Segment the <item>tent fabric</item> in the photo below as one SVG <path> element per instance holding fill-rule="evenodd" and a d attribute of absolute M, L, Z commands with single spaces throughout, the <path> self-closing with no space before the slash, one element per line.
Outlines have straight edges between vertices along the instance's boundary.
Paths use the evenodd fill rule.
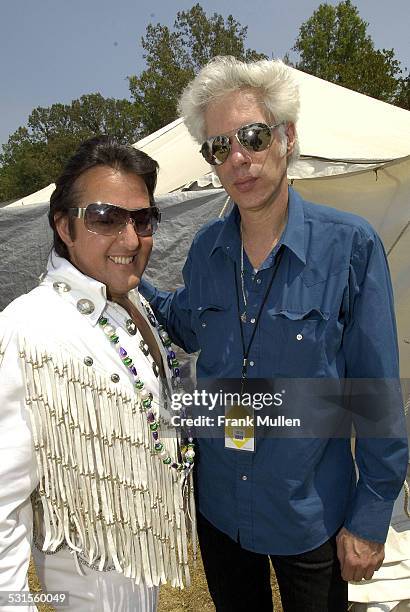
<path fill-rule="evenodd" d="M 302 154 L 335 160 L 380 160 L 386 160 L 402 157 L 410 154 L 410 144 L 408 138 L 410 134 L 410 112 L 323 80 L 295 69 L 291 69 L 300 90 L 301 107 L 298 125 Z"/>
<path fill-rule="evenodd" d="M 289 169 L 289 177 L 295 179 L 309 178 L 353 172 L 381 164 L 410 154 L 410 112 L 374 99 L 291 68 L 293 75 L 299 86 L 301 103 L 300 117 L 297 125 L 300 143 L 301 159 Z M 134 145 L 156 158 L 160 165 L 158 192 L 172 191 L 212 171 L 211 167 L 205 162 L 199 152 L 199 145 L 191 138 L 181 118 L 135 144 Z"/>
<path fill-rule="evenodd" d="M 409 155 L 410 151 L 410 111 L 382 102 L 294 69 L 290 69 L 300 89 L 301 108 L 299 120 L 297 125 L 300 143 L 301 159 L 289 169 L 289 177 L 295 179 L 312 178 L 353 172 Z M 161 195 L 180 189 L 185 185 L 211 173 L 212 169 L 201 156 L 198 145 L 189 134 L 182 117 L 134 144 L 158 161 L 160 168 L 156 194 Z M 25 205 L 48 200 L 53 188 L 52 184 L 43 190 L 19 200 L 12 205 Z"/>
<path fill-rule="evenodd" d="M 46 263 L 52 240 L 47 218 L 48 204 L 43 203 L 27 207 L 6 207 L 0 210 L 0 312 L 13 299 L 37 286 L 40 274 L 44 272 Z"/>
<path fill-rule="evenodd" d="M 53 183 L 32 194 L 10 203 L 5 207 L 9 208 L 11 207 L 26 206 L 36 204 L 40 204 L 45 202 L 49 202 L 51 195 L 55 188 L 55 184 Z"/>
<path fill-rule="evenodd" d="M 38 279 L 45 269 L 47 260 L 52 244 L 52 233 L 48 223 L 47 215 L 49 207 L 48 203 L 29 206 L 7 207 L 0 211 L 0 312 L 13 299 L 30 290 L 38 284 Z M 188 192 L 168 195 L 156 198 L 162 212 L 162 220 L 154 237 L 154 248 L 146 273 L 147 277 L 165 289 L 173 289 L 182 283 L 181 269 L 194 234 L 205 223 L 219 215 L 227 199 L 226 193 L 222 189 L 199 192 Z"/>

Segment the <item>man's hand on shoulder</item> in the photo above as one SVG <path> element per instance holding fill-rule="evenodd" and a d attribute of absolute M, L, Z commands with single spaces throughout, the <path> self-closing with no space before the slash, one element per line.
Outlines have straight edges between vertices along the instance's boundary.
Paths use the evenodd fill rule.
<path fill-rule="evenodd" d="M 342 528 L 336 537 L 338 558 L 340 563 L 342 576 L 345 581 L 359 581 L 363 579 L 369 580 L 373 575 L 382 565 L 384 558 L 384 545 L 361 538 L 349 532 L 346 528 Z"/>

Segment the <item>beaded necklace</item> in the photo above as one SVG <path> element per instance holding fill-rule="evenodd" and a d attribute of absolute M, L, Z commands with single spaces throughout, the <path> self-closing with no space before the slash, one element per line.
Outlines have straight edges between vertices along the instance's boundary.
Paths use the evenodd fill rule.
<path fill-rule="evenodd" d="M 134 386 L 138 393 L 141 399 L 141 406 L 146 415 L 147 423 L 151 433 L 154 444 L 154 450 L 165 464 L 187 476 L 194 464 L 195 448 L 192 437 L 188 436 L 186 445 L 183 445 L 181 449 L 182 461 L 172 460 L 165 448 L 163 443 L 160 439 L 159 430 L 160 424 L 151 408 L 153 396 L 144 386 L 144 382 L 139 378 L 137 370 L 132 359 L 124 348 L 119 345 L 119 336 L 116 329 L 111 324 L 106 316 L 101 316 L 98 320 L 98 324 L 102 329 L 107 338 L 117 352 L 122 362 L 128 369 L 134 378 Z M 179 363 L 174 352 L 171 349 L 171 342 L 167 333 L 157 322 L 151 310 L 146 307 L 148 318 L 152 326 L 156 328 L 161 341 L 167 352 L 167 361 L 172 373 L 172 383 L 175 389 L 180 383 L 180 376 Z M 140 348 L 147 355 L 147 348 L 142 348 L 147 345 L 142 341 Z"/>

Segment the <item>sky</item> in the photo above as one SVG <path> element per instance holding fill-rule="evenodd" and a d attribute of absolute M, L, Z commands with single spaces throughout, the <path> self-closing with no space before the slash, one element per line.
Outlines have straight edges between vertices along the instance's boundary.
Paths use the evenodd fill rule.
<path fill-rule="evenodd" d="M 196 0 L 102 0 L 0 0 L 0 144 L 6 143 L 10 135 L 20 126 L 25 124 L 31 111 L 38 106 L 49 106 L 55 103 L 68 103 L 84 94 L 98 92 L 107 97 L 129 98 L 128 76 L 139 73 L 145 68 L 140 41 L 149 22 L 172 26 L 178 11 L 192 8 Z M 272 57 L 283 57 L 294 45 L 300 26 L 320 4 L 319 0 L 199 0 L 208 16 L 216 12 L 226 17 L 230 14 L 244 26 L 248 26 L 247 46 Z M 368 33 L 372 36 L 376 48 L 393 48 L 403 67 L 410 67 L 410 0 L 353 0 L 362 18 L 369 23 Z M 338 4 L 337 0 L 328 0 L 328 4 Z"/>

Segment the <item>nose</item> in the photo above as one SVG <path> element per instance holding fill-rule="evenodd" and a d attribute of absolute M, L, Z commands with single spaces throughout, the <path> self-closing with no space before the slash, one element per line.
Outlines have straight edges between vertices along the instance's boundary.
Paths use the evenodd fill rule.
<path fill-rule="evenodd" d="M 124 228 L 119 235 L 119 239 L 125 244 L 127 248 L 131 251 L 135 250 L 139 246 L 140 242 L 140 238 L 136 232 L 133 220 L 129 219 Z"/>
<path fill-rule="evenodd" d="M 232 165 L 239 167 L 246 164 L 250 165 L 252 162 L 252 158 L 249 151 L 242 146 L 237 140 L 236 138 L 231 138 L 231 149 L 230 156 Z"/>

